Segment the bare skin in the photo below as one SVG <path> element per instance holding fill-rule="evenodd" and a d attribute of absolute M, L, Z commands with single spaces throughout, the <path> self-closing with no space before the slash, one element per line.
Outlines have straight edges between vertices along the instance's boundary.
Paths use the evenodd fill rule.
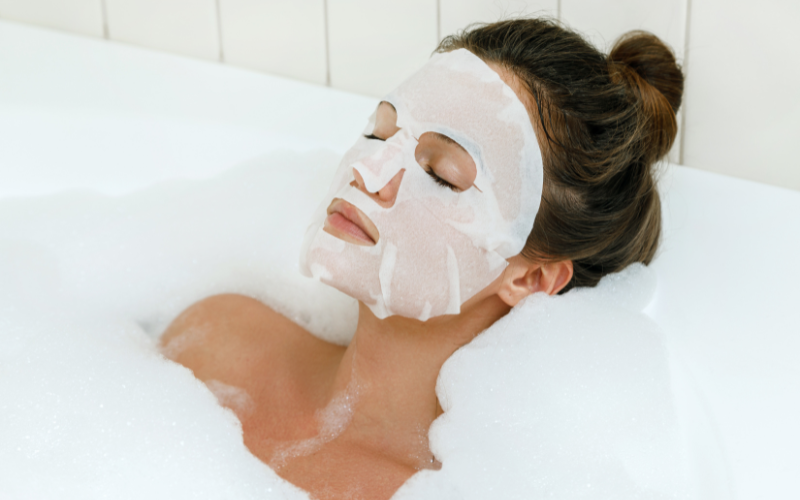
<path fill-rule="evenodd" d="M 237 295 L 219 295 L 196 303 L 179 316 L 161 337 L 164 354 L 193 370 L 196 377 L 204 382 L 215 381 L 245 390 L 253 402 L 247 410 L 231 406 L 242 422 L 244 443 L 254 455 L 274 468 L 281 477 L 309 492 L 314 499 L 387 499 L 417 471 L 440 466 L 428 447 L 427 435 L 430 425 L 442 412 L 434 388 L 442 364 L 458 349 L 503 316 L 523 298 L 535 292 L 558 293 L 572 277 L 572 261 L 536 262 L 513 256 L 501 276 L 464 304 L 460 314 L 436 317 L 424 322 L 395 315 L 381 321 L 363 304 L 359 304 L 359 322 L 351 344 L 345 348 L 322 341 L 255 299 Z M 474 164 L 451 144 L 434 137 L 424 143 L 426 166 L 459 189 L 468 189 L 474 179 Z M 396 114 L 390 104 L 380 104 L 374 135 L 383 140 L 397 132 Z M 356 185 L 380 204 L 392 204 L 402 181 L 402 172 L 376 193 L 368 193 L 357 174 Z M 494 68 L 518 94 L 522 92 L 514 79 L 498 68 Z"/>

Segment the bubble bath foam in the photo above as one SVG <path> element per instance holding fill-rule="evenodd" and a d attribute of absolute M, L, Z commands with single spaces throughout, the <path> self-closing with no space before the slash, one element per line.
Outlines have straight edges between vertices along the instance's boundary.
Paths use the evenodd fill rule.
<path fill-rule="evenodd" d="M 327 187 L 338 159 L 328 152 L 306 154 L 278 153 L 253 160 L 206 181 L 169 181 L 119 198 L 78 191 L 40 198 L 0 200 L 0 471 L 0 496 L 5 499 L 58 498 L 287 498 L 307 498 L 307 494 L 279 478 L 270 468 L 251 455 L 242 442 L 241 427 L 233 412 L 219 404 L 218 397 L 246 406 L 248 397 L 223 384 L 205 386 L 187 369 L 166 359 L 156 347 L 160 333 L 177 314 L 196 301 L 216 293 L 240 293 L 255 297 L 327 341 L 346 345 L 356 325 L 356 304 L 351 298 L 299 274 L 296 262 L 308 220 Z M 642 312 L 654 292 L 655 275 L 643 266 L 635 266 L 605 279 L 594 289 L 577 289 L 557 298 L 536 294 L 452 356 L 443 366 L 436 388 L 444 413 L 430 428 L 430 446 L 443 468 L 414 475 L 394 496 L 401 499 L 571 498 L 692 498 L 691 477 L 674 401 L 669 358 L 659 328 Z"/>

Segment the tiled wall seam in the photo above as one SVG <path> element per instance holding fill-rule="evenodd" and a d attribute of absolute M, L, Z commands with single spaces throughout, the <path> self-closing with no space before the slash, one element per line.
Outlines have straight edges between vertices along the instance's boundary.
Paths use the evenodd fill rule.
<path fill-rule="evenodd" d="M 690 79 L 690 62 L 691 56 L 690 35 L 692 8 L 692 0 L 685 0 L 684 18 L 682 22 L 684 26 L 684 44 L 682 58 L 682 65 L 685 73 Z M 331 87 L 331 51 L 329 34 L 330 24 L 329 0 L 323 0 L 324 17 L 325 85 Z M 218 58 L 220 62 L 225 63 L 225 56 L 223 42 L 223 33 L 222 18 L 220 10 L 220 0 L 215 0 L 216 12 L 215 12 L 218 34 Z M 685 108 L 680 117 L 679 148 L 677 157 L 680 163 L 684 163 L 685 159 L 686 128 L 687 122 Z M 106 40 L 110 40 L 107 0 L 100 0 L 101 13 L 103 24 L 103 36 Z M 441 41 L 443 34 L 443 26 L 441 0 L 436 0 L 436 17 L 437 41 Z M 563 0 L 558 0 L 556 14 L 558 19 L 563 21 Z"/>
<path fill-rule="evenodd" d="M 220 6 L 220 0 L 215 0 L 216 14 L 217 27 L 218 37 L 218 56 L 220 64 L 225 62 L 224 53 L 222 31 L 222 22 Z"/>
<path fill-rule="evenodd" d="M 436 12 L 437 20 L 436 18 L 437 30 L 436 36 L 437 38 L 437 42 L 441 42 L 442 38 L 441 15 L 441 0 L 436 0 Z"/>
<path fill-rule="evenodd" d="M 637 28 L 635 16 L 628 21 L 618 16 L 634 11 L 651 12 L 644 28 L 650 29 L 676 49 L 676 57 L 682 66 L 686 81 L 681 109 L 677 117 L 679 128 L 674 147 L 668 159 L 681 164 L 705 164 L 709 170 L 780 185 L 783 171 L 776 167 L 766 174 L 751 165 L 758 163 L 758 159 L 742 160 L 739 165 L 731 166 L 709 153 L 704 134 L 714 138 L 714 127 L 725 128 L 718 116 L 708 111 L 707 100 L 696 96 L 711 92 L 706 81 L 708 53 L 713 50 L 716 57 L 729 59 L 732 55 L 723 47 L 710 45 L 707 41 L 711 33 L 706 28 L 719 25 L 730 31 L 736 19 L 749 19 L 743 7 L 737 10 L 730 6 L 738 17 L 712 23 L 713 15 L 710 5 L 717 6 L 726 5 L 722 0 L 670 0 L 664 3 L 645 0 L 607 0 L 595 5 L 593 0 L 468 0 L 423 0 L 427 8 L 417 16 L 418 23 L 426 24 L 427 37 L 439 41 L 460 25 L 466 23 L 481 11 L 502 10 L 502 5 L 548 5 L 545 10 L 564 23 L 568 23 L 591 34 L 594 24 L 601 30 L 603 25 L 608 25 L 604 35 L 608 43 L 620 30 Z M 68 20 L 76 10 L 59 10 L 62 5 L 84 5 L 92 27 L 90 35 L 107 40 L 118 40 L 116 22 L 130 18 L 125 14 L 115 15 L 115 7 L 119 0 L 0 0 L 2 18 L 10 20 L 86 34 L 86 30 Z M 314 10 L 314 23 L 307 25 L 307 33 L 313 33 L 316 40 L 306 52 L 315 52 L 313 56 L 294 58 L 295 68 L 317 74 L 307 78 L 318 84 L 347 90 L 347 85 L 342 85 L 338 79 L 352 77 L 351 68 L 340 66 L 336 26 L 338 0 L 318 0 L 320 8 Z M 226 33 L 228 37 L 237 32 L 225 18 L 226 0 L 197 0 L 205 5 L 205 59 L 235 66 L 250 67 L 233 57 L 234 52 L 223 40 Z M 755 138 L 739 147 L 743 151 L 756 156 L 759 147 L 764 148 L 769 140 Z M 372 9 L 373 14 L 355 11 L 356 21 L 364 25 L 375 25 L 374 18 L 364 16 L 375 15 L 379 17 L 381 12 Z M 669 4 L 670 22 L 663 21 L 665 16 L 653 16 L 650 5 L 658 6 Z M 791 162 L 791 152 L 778 148 L 772 148 L 776 155 L 773 164 Z M 402 43 L 389 44 L 389 49 L 401 54 L 414 32 L 400 30 L 407 35 Z M 137 20 L 137 26 L 145 31 L 150 28 L 149 23 L 159 24 L 153 15 Z M 181 14 L 190 18 L 200 13 L 190 1 Z M 769 50 L 778 50 L 764 30 L 764 37 L 759 40 Z M 271 22 L 283 22 L 281 6 L 267 20 Z M 394 1 L 386 3 L 391 8 L 404 13 L 415 10 L 409 7 L 404 10 Z M 177 26 L 164 31 L 166 35 L 182 33 L 179 18 Z M 383 80 L 383 86 L 400 77 L 399 73 Z M 581 19 L 581 13 L 593 11 L 597 12 Z M 374 30 L 374 39 L 380 39 L 382 32 Z M 369 93 L 371 87 L 367 86 L 356 91 Z M 474 15 L 465 7 L 469 4 L 476 9 Z M 774 0 L 773 10 L 778 10 L 780 0 Z M 267 64 L 261 71 L 274 72 Z M 374 94 L 380 94 L 384 89 L 375 88 Z M 725 146 L 720 138 L 717 150 Z M 797 122 L 789 120 L 792 131 Z M 421 64 L 424 59 L 420 56 L 415 64 Z M 792 19 L 783 16 L 784 24 Z M 139 0 L 124 0 L 135 4 Z M 412 65 L 402 71 L 412 71 Z M 351 3 L 364 0 L 346 0 Z M 654 24 L 653 19 L 663 20 Z M 670 26 L 661 30 L 660 25 Z M 278 4 L 283 0 L 271 0 Z M 781 123 L 777 117 L 773 122 Z"/>
<path fill-rule="evenodd" d="M 687 73 L 689 73 L 690 45 L 690 36 L 691 18 L 692 0 L 685 0 L 684 39 L 683 56 L 682 67 L 684 75 L 684 80 L 690 77 Z M 682 106 L 681 121 L 679 125 L 680 141 L 680 147 L 678 157 L 678 163 L 684 165 L 684 153 L 686 141 L 686 122 L 687 124 L 685 105 Z M 683 96 L 683 102 L 686 102 L 685 96 Z"/>
<path fill-rule="evenodd" d="M 329 21 L 328 0 L 324 0 L 325 37 L 326 63 L 326 85 L 330 86 L 330 51 L 328 31 L 329 29 Z M 219 59 L 222 63 L 225 60 L 222 43 L 222 25 L 220 11 L 220 0 L 216 0 L 216 19 L 218 28 L 219 44 Z M 104 38 L 109 39 L 108 16 L 106 0 L 100 0 L 102 12 Z M 442 35 L 441 0 L 437 0 L 436 4 L 437 26 L 437 39 L 441 41 Z M 686 12 L 685 27 L 686 38 L 688 44 L 688 18 L 691 7 L 691 0 L 686 0 L 687 4 Z M 558 0 L 557 5 L 557 18 L 562 19 L 562 0 Z"/>
<path fill-rule="evenodd" d="M 104 39 L 109 40 L 109 35 L 108 18 L 107 13 L 106 0 L 100 0 L 101 9 L 101 13 L 103 24 L 103 33 Z"/>
<path fill-rule="evenodd" d="M 328 0 L 323 0 L 323 6 L 324 26 L 325 34 L 324 32 L 325 48 L 325 58 L 326 72 L 325 76 L 326 82 L 325 84 L 327 87 L 331 87 L 331 78 L 330 55 L 329 19 L 328 16 L 329 11 L 328 8 Z"/>

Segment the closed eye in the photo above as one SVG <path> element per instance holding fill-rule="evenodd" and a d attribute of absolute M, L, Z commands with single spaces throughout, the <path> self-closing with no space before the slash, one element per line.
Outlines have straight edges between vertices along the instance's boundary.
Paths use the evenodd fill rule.
<path fill-rule="evenodd" d="M 429 170 L 423 169 L 435 182 L 441 186 L 446 187 L 450 189 L 455 192 L 460 192 L 462 190 L 435 174 L 432 169 Z"/>
<path fill-rule="evenodd" d="M 387 139 L 384 139 L 374 135 L 375 134 L 365 134 L 364 137 L 371 140 L 377 140 L 384 141 Z"/>

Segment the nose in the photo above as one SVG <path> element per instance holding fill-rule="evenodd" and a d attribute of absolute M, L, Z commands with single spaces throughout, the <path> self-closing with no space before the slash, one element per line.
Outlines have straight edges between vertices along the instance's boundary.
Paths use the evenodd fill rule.
<path fill-rule="evenodd" d="M 367 189 L 363 178 L 357 169 L 353 169 L 355 180 L 351 185 L 357 188 L 369 196 L 384 208 L 389 208 L 393 206 L 399 190 L 405 170 L 403 169 L 398 172 L 382 187 L 375 192 L 371 192 Z"/>
<path fill-rule="evenodd" d="M 355 181 L 351 184 L 369 196 L 377 203 L 385 208 L 393 206 L 399 191 L 408 157 L 413 158 L 416 142 L 408 131 L 401 130 L 389 139 L 371 154 L 360 159 L 352 165 L 352 170 Z"/>
<path fill-rule="evenodd" d="M 391 208 L 395 201 L 401 184 L 405 169 L 402 169 L 396 174 L 381 188 L 375 192 L 369 192 L 366 187 L 364 180 L 358 170 L 352 169 L 355 179 L 351 184 L 369 196 L 384 208 Z"/>

